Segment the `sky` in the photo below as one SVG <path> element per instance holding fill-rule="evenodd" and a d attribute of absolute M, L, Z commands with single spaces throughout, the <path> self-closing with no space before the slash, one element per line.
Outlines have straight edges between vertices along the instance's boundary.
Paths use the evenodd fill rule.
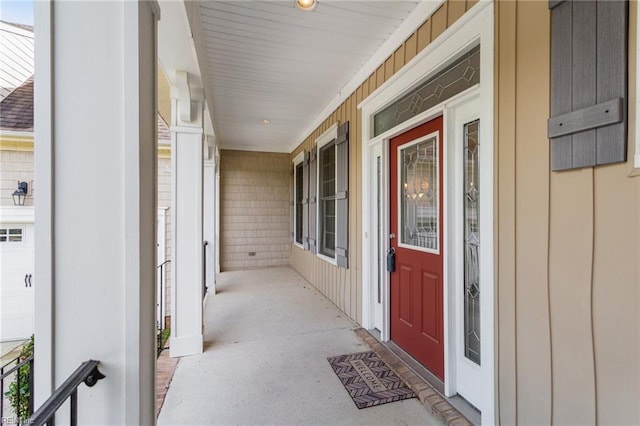
<path fill-rule="evenodd" d="M 33 25 L 33 0 L 0 0 L 0 20 L 8 22 Z"/>

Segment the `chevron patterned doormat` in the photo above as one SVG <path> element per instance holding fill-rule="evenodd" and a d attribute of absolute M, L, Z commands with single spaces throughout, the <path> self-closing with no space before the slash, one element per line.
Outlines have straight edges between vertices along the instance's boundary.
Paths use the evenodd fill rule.
<path fill-rule="evenodd" d="M 360 409 L 416 397 L 415 393 L 390 369 L 388 365 L 381 361 L 373 351 L 358 353 L 327 358 L 334 371 L 358 408 Z"/>

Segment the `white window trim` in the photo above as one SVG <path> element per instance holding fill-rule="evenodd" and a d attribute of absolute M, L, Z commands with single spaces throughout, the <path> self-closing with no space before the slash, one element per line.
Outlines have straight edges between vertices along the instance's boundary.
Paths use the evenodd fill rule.
<path fill-rule="evenodd" d="M 297 168 L 304 160 L 304 151 L 302 151 L 292 160 L 293 166 L 293 223 L 293 244 L 303 250 L 304 250 L 303 244 L 297 242 L 297 237 L 296 233 L 297 229 L 297 210 L 298 206 L 297 203 Z"/>
<path fill-rule="evenodd" d="M 316 163 L 316 192 L 318 200 L 316 204 L 316 236 L 317 246 L 316 255 L 321 259 L 337 267 L 337 256 L 331 257 L 321 253 L 320 236 L 321 209 L 320 194 L 320 172 L 321 168 L 320 163 L 320 152 L 321 148 L 337 139 L 337 134 L 338 124 L 337 122 L 332 125 L 315 140 L 317 152 Z M 337 219 L 337 203 L 335 203 L 334 209 L 334 213 Z M 335 190 L 337 193 L 337 175 L 335 181 L 336 186 Z M 336 229 L 336 242 L 337 240 L 337 227 Z M 334 145 L 334 150 L 336 149 Z"/>

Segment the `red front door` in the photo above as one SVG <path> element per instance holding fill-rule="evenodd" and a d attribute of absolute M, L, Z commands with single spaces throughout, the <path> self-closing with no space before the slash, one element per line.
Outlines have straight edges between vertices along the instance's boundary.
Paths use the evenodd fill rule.
<path fill-rule="evenodd" d="M 396 250 L 395 272 L 391 273 L 391 339 L 438 377 L 444 380 L 443 291 L 443 235 L 442 184 L 443 178 L 442 133 L 443 119 L 439 117 L 391 139 L 390 144 L 390 231 L 394 235 L 389 244 Z"/>

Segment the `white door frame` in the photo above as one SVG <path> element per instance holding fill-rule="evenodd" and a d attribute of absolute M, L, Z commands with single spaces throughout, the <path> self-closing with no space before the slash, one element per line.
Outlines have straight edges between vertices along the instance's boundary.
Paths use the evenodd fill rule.
<path fill-rule="evenodd" d="M 495 419 L 495 399 L 494 312 L 493 231 L 493 54 L 493 16 L 494 10 L 492 1 L 481 1 L 471 9 L 390 79 L 369 96 L 358 106 L 362 111 L 362 141 L 363 145 L 362 166 L 362 207 L 373 211 L 375 181 L 369 181 L 376 150 L 382 148 L 384 183 L 383 199 L 389 200 L 388 143 L 390 139 L 440 115 L 444 115 L 444 129 L 443 160 L 445 167 L 451 167 L 448 133 L 450 129 L 449 116 L 452 108 L 474 97 L 478 98 L 481 106 L 480 117 L 480 158 L 481 182 L 485 182 L 482 199 L 491 201 L 481 204 L 481 225 L 483 232 L 480 263 L 483 296 L 481 300 L 482 368 L 482 383 L 485 390 L 485 399 L 476 407 L 482 411 L 482 423 L 492 424 Z M 479 85 L 436 106 L 377 136 L 373 132 L 373 116 L 400 97 L 410 91 L 444 65 L 450 62 L 477 43 L 481 46 L 480 66 L 481 70 Z M 455 276 L 455 264 L 449 261 L 449 251 L 445 246 L 444 259 L 444 287 L 445 381 L 445 395 L 451 396 L 456 394 L 456 364 L 458 348 L 455 343 L 460 329 L 457 319 L 458 304 L 450 287 L 456 285 L 448 276 Z M 377 268 L 374 237 L 377 225 L 369 215 L 363 215 L 362 300 L 362 326 L 371 330 L 374 325 L 374 274 Z M 456 224 L 447 194 L 455 189 L 455 178 L 451 179 L 450 173 L 444 173 L 444 232 L 447 244 L 451 244 L 449 226 Z M 389 275 L 387 272 L 383 288 L 383 325 L 380 338 L 387 342 L 390 338 L 390 326 Z M 383 235 L 388 235 L 388 207 L 382 211 Z M 383 239 L 384 250 L 388 249 L 388 239 Z"/>

